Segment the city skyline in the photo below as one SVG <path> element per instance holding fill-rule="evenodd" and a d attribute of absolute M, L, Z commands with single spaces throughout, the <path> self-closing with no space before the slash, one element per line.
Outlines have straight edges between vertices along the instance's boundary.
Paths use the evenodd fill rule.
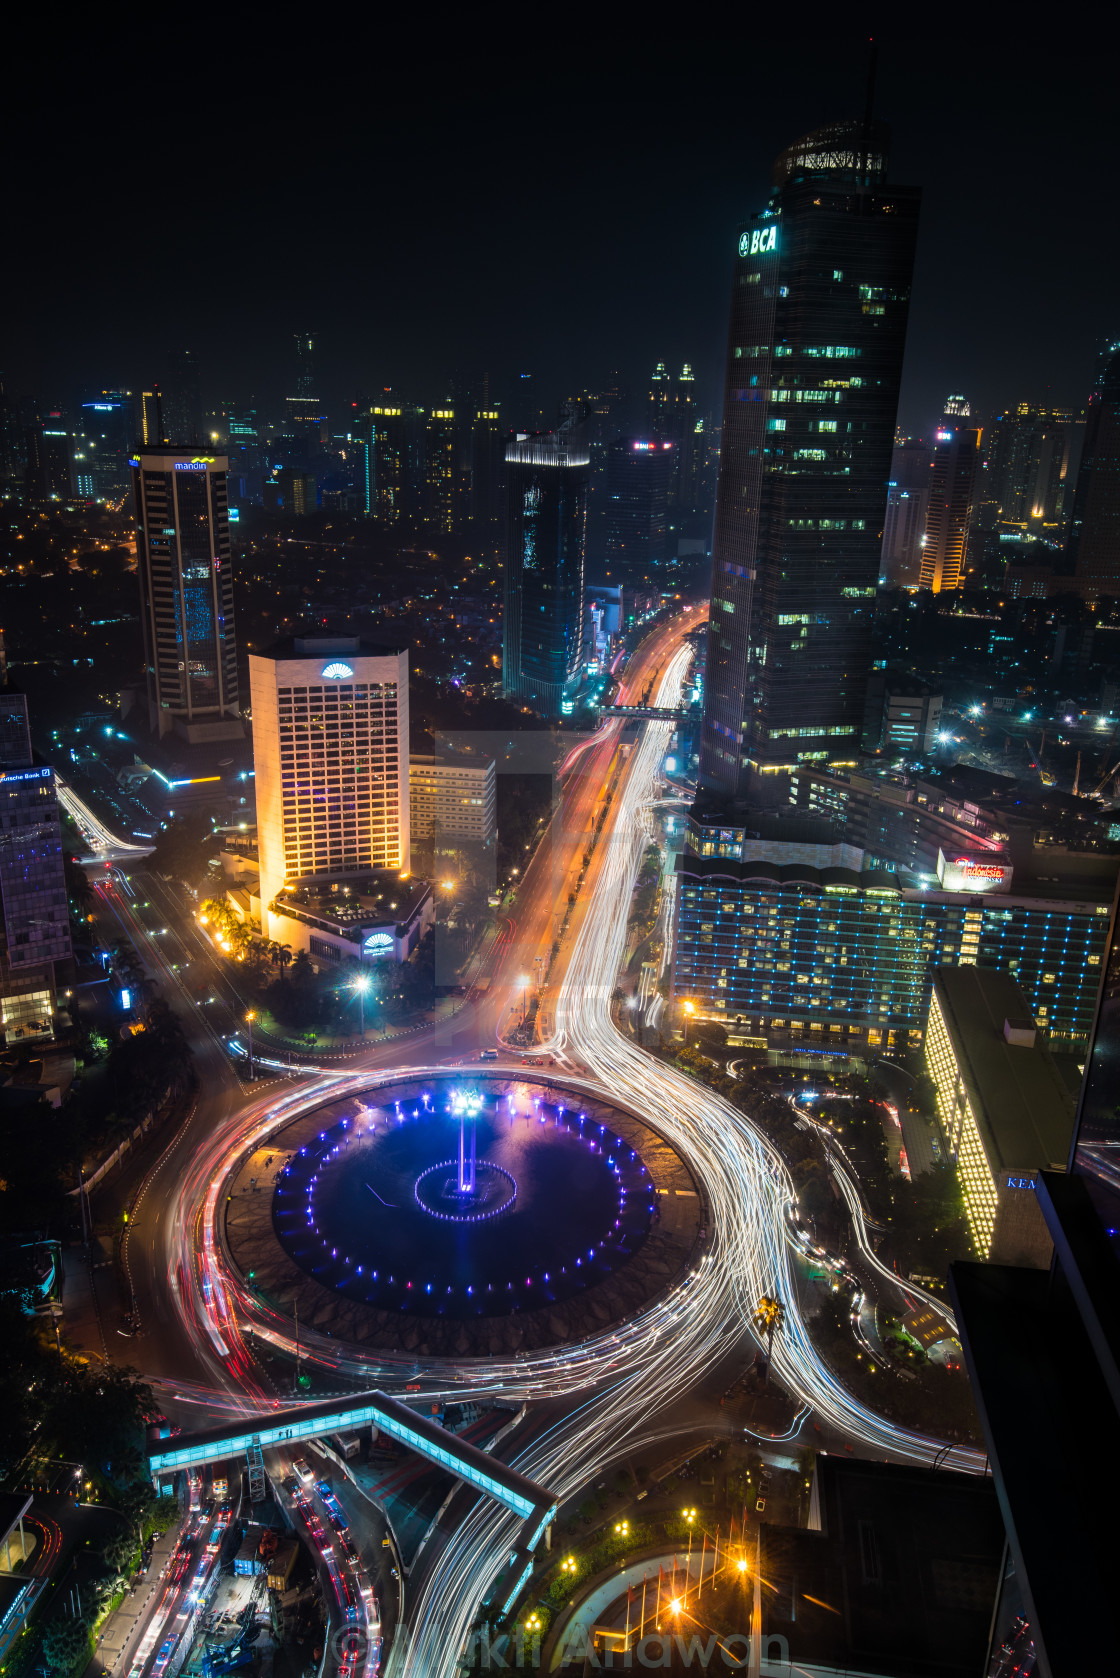
<path fill-rule="evenodd" d="M 17 235 L 0 360 L 0 1313 L 7 1368 L 0 1411 L 0 1669 L 21 1676 L 435 1678 L 497 1670 L 877 1671 L 899 1678 L 1087 1678 L 1112 1671 L 1110 1442 L 1120 1434 L 1116 1000 L 1120 992 L 1120 382 L 1105 55 L 940 17 L 869 41 L 832 19 L 704 27 L 650 17 L 400 19 L 101 19 L 44 35 L 21 19 L 9 190 Z"/>

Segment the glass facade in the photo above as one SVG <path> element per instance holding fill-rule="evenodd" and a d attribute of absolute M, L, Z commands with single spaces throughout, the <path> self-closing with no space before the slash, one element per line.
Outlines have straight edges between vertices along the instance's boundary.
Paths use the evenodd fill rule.
<path fill-rule="evenodd" d="M 20 769 L 6 768 L 0 783 L 0 896 L 3 906 L 7 969 L 14 975 L 27 968 L 71 956 L 71 950 L 59 811 L 53 770 L 47 765 L 34 765 Z"/>
<path fill-rule="evenodd" d="M 867 136 L 857 126 L 818 145 L 812 135 L 777 160 L 773 196 L 737 236 L 713 558 L 705 717 L 701 745 L 699 789 L 724 799 L 757 803 L 771 798 L 764 779 L 800 762 L 851 761 L 862 730 L 871 635 L 918 220 L 919 190 L 887 185 L 880 129 Z"/>
<path fill-rule="evenodd" d="M 132 466 L 142 620 L 151 709 L 161 735 L 170 731 L 176 720 L 204 722 L 238 718 L 238 681 L 225 457 L 185 458 L 184 450 L 146 450 Z"/>
<path fill-rule="evenodd" d="M 562 436 L 529 438 L 509 444 L 506 451 L 506 520 L 504 562 L 503 681 L 506 694 L 522 699 L 543 715 L 559 716 L 580 678 L 583 648 L 584 582 L 589 466 L 589 452 Z"/>
<path fill-rule="evenodd" d="M 1077 1048 L 1087 1043 L 1109 925 L 1108 905 L 1011 895 L 977 897 L 924 889 L 906 875 L 728 861 L 684 856 L 679 858 L 674 996 L 692 1002 L 698 1013 L 758 1032 L 825 1037 L 831 1042 L 876 1047 L 920 1040 L 927 1022 L 934 966 L 970 964 L 1007 969 L 1020 984 L 1036 1020 L 1059 1047 Z"/>

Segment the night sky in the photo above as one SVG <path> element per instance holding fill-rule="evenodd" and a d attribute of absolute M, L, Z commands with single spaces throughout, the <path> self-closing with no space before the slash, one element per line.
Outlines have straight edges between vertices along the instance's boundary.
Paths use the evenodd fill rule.
<path fill-rule="evenodd" d="M 10 244 L 0 360 L 8 392 L 50 402 L 165 376 L 168 352 L 187 345 L 201 354 L 207 403 L 272 402 L 291 388 L 291 332 L 307 325 L 319 334 L 321 395 L 337 419 L 351 398 L 389 385 L 423 403 L 442 398 L 449 375 L 490 373 L 492 393 L 507 399 L 521 372 L 530 372 L 546 413 L 564 393 L 605 383 L 613 366 L 640 390 L 655 359 L 694 362 L 703 400 L 719 406 L 734 228 L 765 200 L 772 157 L 800 132 L 863 111 L 867 23 L 813 28 L 811 11 L 785 34 L 755 30 L 745 7 L 723 33 L 708 9 L 570 8 L 457 13 L 454 27 L 429 9 L 414 34 L 384 23 L 385 11 L 306 7 L 231 22 L 223 10 L 125 14 L 92 31 L 54 14 L 10 67 L 5 203 Z M 911 431 L 928 427 L 949 390 L 965 390 L 981 413 L 1020 399 L 1085 403 L 1103 342 L 1120 332 L 1112 56 L 1067 46 L 1052 33 L 1065 19 L 1051 10 L 1046 29 L 1006 10 L 1006 37 L 967 14 L 926 9 L 929 34 L 882 30 L 876 112 L 894 127 L 891 178 L 923 185 L 924 206 L 900 420 Z"/>

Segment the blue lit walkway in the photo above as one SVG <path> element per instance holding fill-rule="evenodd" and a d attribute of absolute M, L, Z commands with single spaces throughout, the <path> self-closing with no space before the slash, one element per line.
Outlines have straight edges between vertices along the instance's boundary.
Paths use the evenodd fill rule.
<path fill-rule="evenodd" d="M 339 1400 L 272 1412 L 261 1418 L 178 1436 L 149 1452 L 148 1465 L 152 1479 L 252 1451 L 285 1446 L 335 1433 L 346 1434 L 370 1425 L 496 1500 L 521 1517 L 525 1524 L 519 1546 L 531 1551 L 556 1513 L 557 1501 L 549 1491 L 385 1393 L 370 1392 Z"/>

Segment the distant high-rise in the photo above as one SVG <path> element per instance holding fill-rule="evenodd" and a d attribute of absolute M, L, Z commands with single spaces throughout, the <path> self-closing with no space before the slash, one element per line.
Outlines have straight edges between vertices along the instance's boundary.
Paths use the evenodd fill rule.
<path fill-rule="evenodd" d="M 506 433 L 498 408 L 483 407 L 475 410 L 470 439 L 470 472 L 469 529 L 472 536 L 491 546 L 500 542 L 502 502 L 502 487 L 504 479 Z"/>
<path fill-rule="evenodd" d="M 146 446 L 159 445 L 163 440 L 161 433 L 163 424 L 162 413 L 162 395 L 158 385 L 153 384 L 152 389 L 138 392 L 135 399 L 135 416 L 134 433 L 138 442 Z"/>
<path fill-rule="evenodd" d="M 30 427 L 26 434 L 26 491 L 29 502 L 36 505 L 68 500 L 72 492 L 72 438 L 59 411 L 45 413 L 40 423 Z"/>
<path fill-rule="evenodd" d="M 395 402 L 387 391 L 371 410 L 368 460 L 370 474 L 368 510 L 371 516 L 390 524 L 419 522 L 424 486 L 424 426 L 422 410 Z"/>
<path fill-rule="evenodd" d="M 893 450 L 883 537 L 881 577 L 889 583 L 915 589 L 919 584 L 929 502 L 932 449 L 919 439 L 904 439 Z"/>
<path fill-rule="evenodd" d="M 1120 346 L 1111 346 L 1089 401 L 1085 437 L 1075 495 L 1068 547 L 1078 590 L 1085 596 L 1120 597 Z"/>
<path fill-rule="evenodd" d="M 257 412 L 251 407 L 228 412 L 227 422 L 228 436 L 228 474 L 227 483 L 230 506 L 262 505 L 265 463 Z"/>
<path fill-rule="evenodd" d="M 509 696 L 522 699 L 544 716 L 559 716 L 571 710 L 583 663 L 583 610 L 589 455 L 585 445 L 562 433 L 514 440 L 506 446 L 506 514 L 504 555 L 503 686 Z"/>
<path fill-rule="evenodd" d="M 459 469 L 459 442 L 455 408 L 445 406 L 429 411 L 425 427 L 425 467 L 423 513 L 424 523 L 435 531 L 449 533 L 458 529 L 462 486 Z"/>
<path fill-rule="evenodd" d="M 1069 460 L 1074 421 L 1071 411 L 1044 409 L 1024 403 L 998 414 L 994 422 L 987 451 L 982 500 L 992 505 L 995 526 L 1002 531 L 1057 538 L 1070 513 L 1067 498 Z"/>
<path fill-rule="evenodd" d="M 170 370 L 162 400 L 164 435 L 170 443 L 180 448 L 202 444 L 205 436 L 203 417 L 199 366 L 197 354 L 186 348 L 170 357 Z"/>
<path fill-rule="evenodd" d="M 173 731 L 192 744 L 243 737 L 238 705 L 238 681 L 225 456 L 201 456 L 167 445 L 141 449 L 132 468 L 142 626 L 149 701 L 149 726 L 162 737 Z"/>
<path fill-rule="evenodd" d="M 606 522 L 606 577 L 609 582 L 633 583 L 655 581 L 666 566 L 670 488 L 674 478 L 677 443 L 655 436 L 642 438 L 624 437 L 613 440 L 608 448 Z"/>
<path fill-rule="evenodd" d="M 703 453 L 703 432 L 697 433 L 697 414 L 695 400 L 695 378 L 690 363 L 685 363 L 677 379 L 670 378 L 664 362 L 658 362 L 650 382 L 649 396 L 648 435 L 672 443 L 671 470 L 666 496 L 667 508 L 671 511 L 681 508 L 690 509 L 695 505 L 696 454 Z"/>
<path fill-rule="evenodd" d="M 953 591 L 967 586 L 968 544 L 979 465 L 980 429 L 969 423 L 968 406 L 961 397 L 952 397 L 934 435 L 934 447 L 929 479 L 929 498 L 918 587 L 934 592 Z"/>
<path fill-rule="evenodd" d="M 715 800 L 766 805 L 785 794 L 778 782 L 800 762 L 851 761 L 863 727 L 872 625 L 915 248 L 920 190 L 887 182 L 886 127 L 856 122 L 822 128 L 793 143 L 776 161 L 770 202 L 747 222 L 737 237 L 714 543 L 705 712 L 701 740 L 699 788 Z"/>
<path fill-rule="evenodd" d="M 9 1048 L 21 1042 L 49 1039 L 54 1035 L 56 962 L 67 961 L 72 955 L 59 809 L 53 769 L 35 758 L 31 748 L 26 696 L 4 684 L 0 692 L 0 1034 Z"/>
<path fill-rule="evenodd" d="M 103 391 L 100 396 L 81 405 L 81 432 L 75 439 L 73 472 L 75 487 L 79 495 L 88 498 L 95 496 L 104 498 L 126 493 L 129 482 L 129 463 L 134 441 L 135 412 L 132 393 L 128 391 Z"/>

